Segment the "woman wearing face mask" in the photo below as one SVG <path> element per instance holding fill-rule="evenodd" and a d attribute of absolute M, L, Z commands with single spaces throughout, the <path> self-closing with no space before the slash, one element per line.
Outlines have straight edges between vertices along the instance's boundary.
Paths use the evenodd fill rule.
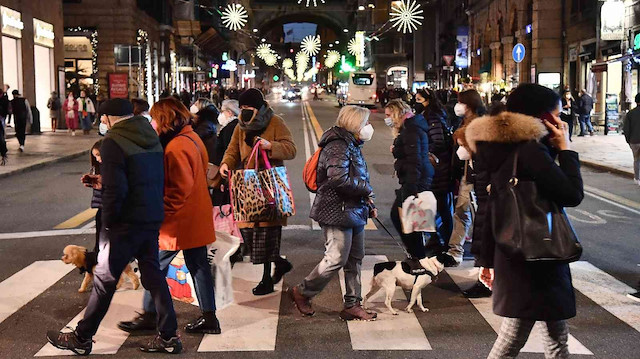
<path fill-rule="evenodd" d="M 415 232 L 408 234 L 403 234 L 398 208 L 402 207 L 404 200 L 411 195 L 416 195 L 421 192 L 430 190 L 434 174 L 434 169 L 429 159 L 429 126 L 421 114 L 414 115 L 409 106 L 399 98 L 391 101 L 385 106 L 385 123 L 392 125 L 395 137 L 391 151 L 395 159 L 394 167 L 401 187 L 396 193 L 396 198 L 391 210 L 391 219 L 412 259 L 417 260 L 425 258 L 427 254 L 424 242 L 424 232 Z"/>
<path fill-rule="evenodd" d="M 63 102 L 63 109 L 65 116 L 66 125 L 69 132 L 71 132 L 72 136 L 75 136 L 75 131 L 78 127 L 79 116 L 78 112 L 79 106 L 78 102 L 76 101 L 72 92 L 69 92 L 67 99 Z"/>
<path fill-rule="evenodd" d="M 221 110 L 218 116 L 218 131 L 216 145 L 216 158 L 213 159 L 212 163 L 219 166 L 221 163 L 226 150 L 231 142 L 232 136 L 238 123 L 238 116 L 240 112 L 239 104 L 237 100 L 224 100 L 221 105 Z M 221 185 L 218 183 L 214 184 L 213 197 L 213 202 L 214 206 L 220 206 L 230 203 L 230 196 L 228 186 L 226 183 Z"/>
<path fill-rule="evenodd" d="M 325 254 L 323 259 L 300 284 L 291 288 L 289 293 L 299 311 L 304 315 L 314 315 L 310 300 L 322 291 L 340 269 L 344 269 L 346 293 L 344 297 L 344 310 L 339 313 L 342 320 L 374 320 L 377 314 L 365 311 L 360 304 L 361 298 L 360 266 L 365 253 L 364 239 L 365 235 L 364 228 L 369 217 L 376 217 L 377 213 L 372 200 L 373 194 L 366 163 L 360 147 L 372 138 L 373 128 L 369 122 L 370 110 L 356 106 L 345 106 L 339 112 L 336 125 L 325 132 L 318 145 L 322 148 L 318 161 L 317 174 L 318 191 L 309 216 L 318 222 L 323 229 L 325 241 Z"/>
<path fill-rule="evenodd" d="M 427 251 L 429 256 L 439 252 L 448 247 L 448 242 L 453 229 L 453 181 L 451 177 L 451 166 L 453 151 L 453 145 L 446 122 L 446 112 L 434 92 L 423 89 L 417 90 L 415 110 L 417 114 L 422 114 L 426 120 L 428 125 L 429 151 L 432 155 L 432 161 L 435 171 L 432 184 L 430 189 L 436 197 L 438 209 L 437 214 L 439 224 L 436 234 L 432 234 L 427 244 Z"/>
<path fill-rule="evenodd" d="M 205 98 L 200 98 L 190 107 L 190 112 L 195 115 L 193 129 L 204 143 L 211 163 L 217 156 L 216 150 L 217 146 L 217 129 L 216 129 L 219 112 L 218 111 L 211 101 Z"/>
<path fill-rule="evenodd" d="M 296 147 L 289 129 L 282 118 L 276 115 L 265 100 L 263 94 L 258 89 L 252 88 L 243 92 L 238 99 L 241 110 L 239 121 L 222 161 L 220 168 L 220 173 L 223 178 L 228 178 L 229 171 L 241 168 L 253 168 L 253 164 L 248 164 L 247 161 L 256 142 L 265 151 L 272 166 L 282 166 L 285 160 L 290 160 L 296 157 Z M 286 218 L 269 222 L 239 222 L 238 226 L 241 230 L 243 238 L 251 247 L 251 259 L 254 264 L 263 264 L 264 268 L 262 280 L 253 290 L 253 295 L 265 295 L 274 292 L 274 285 L 280 281 L 283 275 L 292 269 L 291 263 L 280 256 L 280 247 L 282 228 L 287 222 Z M 275 264 L 274 276 L 271 276 L 271 262 Z M 260 166 L 265 166 L 260 158 Z"/>
<path fill-rule="evenodd" d="M 455 161 L 460 164 L 453 167 L 453 178 L 459 180 L 460 184 L 456 201 L 453 220 L 454 224 L 453 231 L 449 241 L 449 245 L 448 250 L 445 250 L 444 263 L 446 267 L 454 267 L 458 265 L 462 262 L 464 250 L 463 246 L 468 235 L 472 224 L 472 208 L 471 199 L 473 191 L 473 167 L 469 150 L 465 140 L 464 135 L 466 128 L 474 119 L 485 114 L 486 110 L 481 97 L 476 90 L 467 90 L 459 94 L 458 101 L 454 107 L 454 111 L 456 116 L 463 119 L 460 128 L 454 133 L 454 137 L 456 144 Z"/>

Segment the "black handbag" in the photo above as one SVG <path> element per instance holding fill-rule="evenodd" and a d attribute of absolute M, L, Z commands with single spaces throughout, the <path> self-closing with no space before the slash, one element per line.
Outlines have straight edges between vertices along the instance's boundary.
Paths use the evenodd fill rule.
<path fill-rule="evenodd" d="M 575 232 L 565 213 L 564 209 L 551 200 L 541 196 L 534 181 L 528 180 L 519 180 L 517 176 L 518 149 L 514 155 L 512 172 L 508 183 L 492 183 L 490 189 L 489 204 L 491 227 L 496 244 L 508 257 L 521 259 L 528 262 L 548 262 L 569 263 L 579 259 L 583 249 Z"/>

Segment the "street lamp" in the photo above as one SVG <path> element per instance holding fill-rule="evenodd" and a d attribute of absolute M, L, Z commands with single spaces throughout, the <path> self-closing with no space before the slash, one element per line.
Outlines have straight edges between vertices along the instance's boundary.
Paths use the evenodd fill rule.
<path fill-rule="evenodd" d="M 254 33 L 257 33 L 258 31 L 257 27 L 256 29 L 255 27 L 253 30 Z"/>
<path fill-rule="evenodd" d="M 365 6 L 363 5 L 359 5 L 358 7 L 358 11 L 362 11 L 365 10 Z"/>
<path fill-rule="evenodd" d="M 344 30 L 343 28 L 343 32 L 348 33 L 349 31 L 349 30 L 345 28 Z"/>

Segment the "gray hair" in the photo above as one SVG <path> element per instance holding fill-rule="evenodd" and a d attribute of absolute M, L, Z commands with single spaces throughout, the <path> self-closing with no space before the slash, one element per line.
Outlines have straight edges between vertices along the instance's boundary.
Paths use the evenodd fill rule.
<path fill-rule="evenodd" d="M 370 115 L 370 110 L 363 107 L 352 105 L 347 105 L 340 110 L 338 116 L 336 123 L 337 127 L 341 127 L 354 134 L 356 134 L 364 127 L 368 120 Z"/>
<path fill-rule="evenodd" d="M 228 99 L 223 101 L 221 107 L 221 111 L 229 110 L 230 111 L 236 116 L 240 115 L 239 100 Z"/>
<path fill-rule="evenodd" d="M 204 97 L 199 97 L 194 103 L 194 105 L 198 108 L 198 112 L 199 111 L 213 104 L 210 100 Z"/>

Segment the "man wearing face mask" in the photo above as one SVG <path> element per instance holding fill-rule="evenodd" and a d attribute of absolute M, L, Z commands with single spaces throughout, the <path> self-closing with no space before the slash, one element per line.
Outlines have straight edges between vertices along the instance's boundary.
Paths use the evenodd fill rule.
<path fill-rule="evenodd" d="M 289 129 L 282 118 L 276 115 L 265 100 L 263 94 L 258 89 L 252 88 L 243 92 L 238 99 L 241 111 L 237 126 L 222 161 L 219 172 L 223 178 L 228 178 L 229 171 L 241 168 L 253 168 L 254 164 L 248 164 L 247 161 L 256 142 L 266 152 L 271 165 L 275 167 L 284 165 L 284 161 L 295 158 L 296 152 L 296 147 Z M 292 269 L 292 265 L 280 256 L 280 247 L 282 226 L 286 224 L 286 218 L 274 221 L 254 223 L 250 222 L 239 222 L 238 226 L 241 230 L 243 238 L 251 247 L 251 259 L 254 264 L 264 264 L 264 270 L 262 280 L 253 290 L 253 295 L 264 295 L 274 292 L 274 285 L 280 281 L 283 275 Z M 274 276 L 271 276 L 271 262 L 275 264 Z M 260 158 L 260 165 L 263 169 L 264 164 Z"/>
<path fill-rule="evenodd" d="M 101 120 L 109 130 L 101 146 L 100 153 L 102 159 L 101 170 L 103 192 L 102 197 L 102 230 L 100 234 L 98 263 L 94 271 L 94 286 L 83 318 L 72 332 L 48 331 L 47 336 L 50 343 L 60 349 L 69 350 L 80 355 L 88 355 L 92 349 L 92 339 L 108 309 L 121 273 L 132 257 L 137 259 L 144 287 L 151 292 L 158 313 L 157 330 L 163 341 L 172 343 L 175 354 L 181 351 L 181 343 L 176 334 L 177 323 L 173 305 L 165 277 L 159 268 L 158 245 L 159 230 L 164 217 L 164 173 L 163 150 L 158 137 L 146 118 L 133 115 L 133 105 L 126 99 L 110 99 L 100 106 Z"/>

